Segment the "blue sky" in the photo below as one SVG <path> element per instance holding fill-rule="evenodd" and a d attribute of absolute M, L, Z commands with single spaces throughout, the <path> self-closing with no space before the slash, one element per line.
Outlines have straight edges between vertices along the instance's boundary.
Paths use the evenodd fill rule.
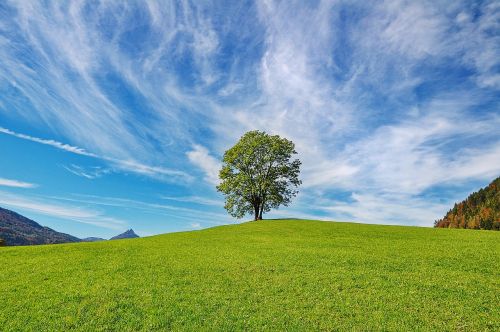
<path fill-rule="evenodd" d="M 56 1 L 9 1 L 0 3 L 0 205 L 19 212 L 47 226 L 81 237 L 92 236 L 108 237 L 132 227 L 142 236 L 173 231 L 195 229 L 235 222 L 223 210 L 223 197 L 215 191 L 220 157 L 245 131 L 257 129 L 285 136 L 294 141 L 303 164 L 301 192 L 292 205 L 273 212 L 268 217 L 295 217 L 391 224 L 430 226 L 455 203 L 500 175 L 500 3 L 496 1 L 286 1 L 265 1 L 146 1 Z"/>

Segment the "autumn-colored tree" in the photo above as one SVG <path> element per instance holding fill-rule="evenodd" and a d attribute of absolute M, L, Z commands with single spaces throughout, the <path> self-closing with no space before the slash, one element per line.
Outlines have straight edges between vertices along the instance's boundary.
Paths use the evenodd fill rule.
<path fill-rule="evenodd" d="M 481 189 L 477 192 L 472 193 L 467 199 L 459 203 L 455 204 L 453 208 L 446 214 L 444 218 L 435 222 L 435 227 L 450 228 L 466 228 L 475 229 L 500 230 L 500 177 L 498 177 L 485 188 Z"/>

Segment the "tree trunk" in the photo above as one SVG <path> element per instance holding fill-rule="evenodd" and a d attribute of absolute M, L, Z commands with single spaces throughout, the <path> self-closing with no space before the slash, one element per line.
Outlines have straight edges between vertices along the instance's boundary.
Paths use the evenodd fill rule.
<path fill-rule="evenodd" d="M 260 208 L 259 205 L 254 205 L 254 221 L 260 220 L 259 219 L 259 212 Z"/>
<path fill-rule="evenodd" d="M 265 201 L 265 196 L 264 196 L 261 203 L 259 207 L 259 220 L 262 220 L 263 219 L 262 215 L 263 217 L 263 212 Z"/>

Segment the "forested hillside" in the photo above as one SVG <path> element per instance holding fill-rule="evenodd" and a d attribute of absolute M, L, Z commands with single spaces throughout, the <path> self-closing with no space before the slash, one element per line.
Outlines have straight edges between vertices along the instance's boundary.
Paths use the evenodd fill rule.
<path fill-rule="evenodd" d="M 25 245 L 50 244 L 73 242 L 78 242 L 81 240 L 68 234 L 58 232 L 48 227 L 41 226 L 40 224 L 17 213 L 6 209 L 0 208 L 0 245 L 6 245 L 10 246 Z"/>
<path fill-rule="evenodd" d="M 435 222 L 435 227 L 450 228 L 464 228 L 477 229 L 500 230 L 500 177 L 498 177 L 485 188 L 473 193 L 465 200 L 457 204 L 441 219 Z"/>

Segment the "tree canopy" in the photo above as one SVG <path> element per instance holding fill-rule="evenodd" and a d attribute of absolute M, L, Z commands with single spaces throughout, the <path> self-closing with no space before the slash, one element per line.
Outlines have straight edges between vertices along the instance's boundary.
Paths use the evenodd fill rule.
<path fill-rule="evenodd" d="M 452 209 L 448 211 L 444 218 L 435 221 L 435 227 L 448 228 L 466 228 L 475 229 L 500 230 L 500 176 L 494 180 L 486 187 L 481 189 L 477 192 L 472 193 L 469 197 L 460 203 L 456 203 Z"/>
<path fill-rule="evenodd" d="M 223 165 L 219 175 L 221 182 L 216 188 L 225 195 L 225 208 L 229 214 L 237 218 L 241 218 L 248 214 L 253 213 L 255 221 L 261 219 L 264 212 L 268 212 L 273 208 L 277 208 L 281 205 L 287 206 L 298 192 L 298 187 L 301 183 L 299 177 L 301 161 L 297 159 L 291 159 L 297 153 L 293 142 L 277 135 L 270 135 L 261 131 L 250 131 L 243 135 L 233 147 L 226 151 L 223 157 Z"/>

